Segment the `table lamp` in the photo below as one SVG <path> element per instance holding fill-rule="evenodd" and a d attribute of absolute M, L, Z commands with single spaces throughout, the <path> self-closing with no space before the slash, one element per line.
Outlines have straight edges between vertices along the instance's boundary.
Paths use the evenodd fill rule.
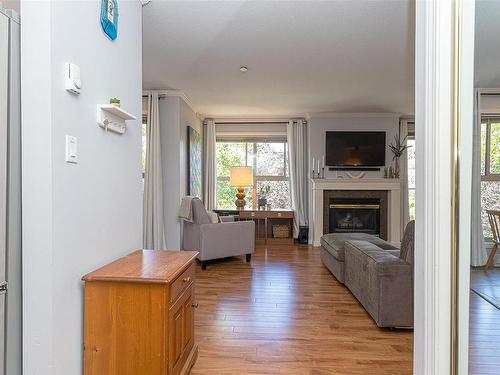
<path fill-rule="evenodd" d="M 237 192 L 236 196 L 237 198 L 235 202 L 236 206 L 238 210 L 243 210 L 246 204 L 245 197 L 244 187 L 253 187 L 253 174 L 252 167 L 246 166 L 235 166 L 230 168 L 230 186 L 237 187 Z"/>

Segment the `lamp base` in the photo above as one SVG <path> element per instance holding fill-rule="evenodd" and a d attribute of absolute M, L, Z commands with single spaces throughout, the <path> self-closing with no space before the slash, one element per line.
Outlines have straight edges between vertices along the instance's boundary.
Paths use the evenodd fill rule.
<path fill-rule="evenodd" d="M 238 191 L 236 195 L 237 199 L 236 198 L 235 204 L 238 210 L 243 210 L 246 204 L 245 197 L 246 195 L 243 187 L 238 187 L 237 190 Z"/>

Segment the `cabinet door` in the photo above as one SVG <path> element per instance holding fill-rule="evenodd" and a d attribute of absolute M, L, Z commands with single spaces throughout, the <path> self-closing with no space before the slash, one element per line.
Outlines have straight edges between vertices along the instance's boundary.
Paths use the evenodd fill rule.
<path fill-rule="evenodd" d="M 184 309 L 183 332 L 183 351 L 188 353 L 191 348 L 192 348 L 194 339 L 194 314 L 193 299 L 192 288 L 191 288 L 184 303 Z"/>
<path fill-rule="evenodd" d="M 193 345 L 194 337 L 194 328 L 193 299 L 193 288 L 191 285 L 183 294 L 169 311 L 169 351 L 169 374 L 174 375 L 178 374 L 184 365 L 185 362 Z"/>

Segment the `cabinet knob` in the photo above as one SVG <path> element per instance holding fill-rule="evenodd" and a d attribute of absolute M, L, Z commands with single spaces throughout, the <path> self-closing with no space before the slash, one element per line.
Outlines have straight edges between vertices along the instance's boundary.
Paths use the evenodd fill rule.
<path fill-rule="evenodd" d="M 191 281 L 191 277 L 187 277 L 183 279 L 183 282 L 190 282 Z"/>
<path fill-rule="evenodd" d="M 193 302 L 192 307 L 197 308 L 198 308 L 199 304 L 198 302 L 195 303 L 194 304 Z"/>

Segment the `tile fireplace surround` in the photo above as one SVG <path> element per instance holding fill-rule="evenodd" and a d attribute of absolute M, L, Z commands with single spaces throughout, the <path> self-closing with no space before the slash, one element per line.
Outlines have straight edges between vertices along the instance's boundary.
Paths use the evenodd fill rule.
<path fill-rule="evenodd" d="M 312 230 L 313 236 L 313 246 L 320 246 L 320 239 L 328 225 L 324 221 L 324 209 L 329 207 L 329 199 L 332 197 L 349 197 L 348 191 L 352 191 L 352 196 L 356 198 L 367 197 L 365 198 L 375 197 L 379 191 L 381 198 L 387 196 L 385 210 L 388 215 L 380 215 L 384 220 L 380 222 L 381 230 L 381 235 L 386 236 L 388 241 L 399 245 L 401 236 L 400 211 L 400 183 L 398 179 L 380 179 L 370 178 L 360 179 L 338 178 L 336 179 L 312 179 L 313 226 Z"/>

